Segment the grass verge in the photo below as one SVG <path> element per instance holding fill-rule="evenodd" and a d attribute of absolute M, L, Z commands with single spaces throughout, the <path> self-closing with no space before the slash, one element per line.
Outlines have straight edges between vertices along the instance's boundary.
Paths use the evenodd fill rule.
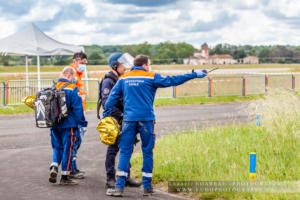
<path fill-rule="evenodd" d="M 154 172 L 153 183 L 165 187 L 170 180 L 177 181 L 249 181 L 249 152 L 256 152 L 257 156 L 257 181 L 299 181 L 300 179 L 300 113 L 300 101 L 294 93 L 286 92 L 271 93 L 262 100 L 254 103 L 249 107 L 249 115 L 260 113 L 262 126 L 258 129 L 255 124 L 243 125 L 235 125 L 224 127 L 209 128 L 202 130 L 187 131 L 172 135 L 166 136 L 156 143 L 154 151 Z M 261 200 L 270 199 L 299 199 L 300 193 L 202 193 L 193 195 L 197 199 L 257 199 Z M 141 178 L 142 156 L 141 152 L 134 154 L 131 161 L 133 172 L 137 177 Z"/>

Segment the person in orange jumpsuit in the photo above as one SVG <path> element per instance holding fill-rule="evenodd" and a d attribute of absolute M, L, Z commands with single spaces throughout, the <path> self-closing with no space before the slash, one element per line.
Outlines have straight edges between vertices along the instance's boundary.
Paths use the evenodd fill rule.
<path fill-rule="evenodd" d="M 78 87 L 80 96 L 82 100 L 82 102 L 84 113 L 86 110 L 86 93 L 84 89 L 84 85 L 82 79 L 83 76 L 86 69 L 87 59 L 87 55 L 83 52 L 78 52 L 73 55 L 72 62 L 70 65 L 70 67 L 74 68 L 76 72 L 75 85 Z M 80 134 L 75 135 L 74 138 L 74 143 L 72 153 L 73 157 L 72 158 L 72 162 L 71 169 L 70 178 L 79 179 L 85 178 L 84 177 L 84 171 L 79 170 L 77 167 L 77 161 L 76 163 L 77 156 L 77 152 L 80 147 L 82 141 L 81 136 L 82 136 L 87 132 L 87 128 L 78 127 L 80 131 L 78 133 Z"/>
<path fill-rule="evenodd" d="M 84 111 L 86 111 L 86 93 L 84 89 L 84 85 L 82 80 L 83 74 L 84 76 L 84 72 L 86 69 L 87 59 L 87 55 L 83 52 L 78 52 L 73 55 L 72 62 L 70 65 L 71 67 L 75 69 L 76 73 L 76 76 L 77 80 L 75 85 L 79 88 L 80 95 L 82 99 L 83 107 Z"/>

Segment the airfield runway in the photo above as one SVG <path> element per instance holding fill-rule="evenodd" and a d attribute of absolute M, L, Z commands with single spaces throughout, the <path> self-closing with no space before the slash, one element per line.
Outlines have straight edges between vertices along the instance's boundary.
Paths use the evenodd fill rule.
<path fill-rule="evenodd" d="M 88 132 L 83 138 L 83 142 L 78 154 L 78 164 L 80 169 L 86 171 L 86 178 L 79 181 L 79 186 L 61 186 L 57 184 L 51 184 L 48 182 L 49 170 L 49 165 L 51 161 L 51 149 L 49 131 L 48 129 L 40 129 L 35 127 L 34 117 L 32 114 L 24 115 L 20 115 L 0 116 L 0 200 L 65 200 L 69 199 L 76 200 L 94 200 L 115 199 L 112 197 L 106 197 L 104 188 L 106 179 L 104 163 L 105 162 L 106 146 L 99 141 L 99 136 L 96 130 L 98 121 L 95 111 L 88 111 L 86 116 L 89 123 Z M 156 130 L 157 138 L 183 130 L 190 130 L 202 128 L 208 126 L 221 125 L 234 122 L 238 123 L 249 121 L 248 116 L 244 109 L 247 103 L 232 103 L 228 104 L 172 106 L 161 107 L 155 108 L 156 118 Z M 126 188 L 123 199 L 143 199 L 142 194 L 142 189 L 132 188 Z M 182 199 L 182 197 L 178 197 L 163 192 L 157 191 L 152 197 L 146 197 L 146 199 Z"/>

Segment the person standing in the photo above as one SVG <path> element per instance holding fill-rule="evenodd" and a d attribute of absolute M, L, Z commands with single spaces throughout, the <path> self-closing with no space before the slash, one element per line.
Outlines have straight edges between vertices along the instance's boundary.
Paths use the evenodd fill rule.
<path fill-rule="evenodd" d="M 84 73 L 86 69 L 87 59 L 87 55 L 83 52 L 78 52 L 73 55 L 72 62 L 70 65 L 75 71 L 76 73 L 76 77 L 74 81 L 76 86 L 78 87 L 81 99 L 82 99 L 82 103 L 84 112 L 86 111 L 86 93 L 84 89 L 84 85 L 82 80 Z M 82 142 L 82 137 L 87 131 L 87 129 L 83 127 L 79 126 L 79 132 L 75 135 L 74 136 L 73 154 L 72 160 L 70 177 L 76 179 L 83 179 L 84 177 L 84 171 L 79 170 L 77 166 L 77 153 L 79 149 Z"/>
<path fill-rule="evenodd" d="M 149 57 L 144 55 L 138 55 L 134 60 L 134 67 L 122 76 L 120 78 L 112 90 L 108 99 L 104 107 L 103 117 L 111 116 L 114 107 L 122 95 L 123 97 L 124 107 L 124 111 L 122 131 L 119 141 L 120 153 L 118 166 L 116 187 L 111 196 L 123 196 L 124 189 L 129 170 L 129 161 L 133 151 L 133 147 L 136 135 L 138 132 L 140 133 L 143 156 L 142 179 L 144 191 L 144 196 L 152 195 L 153 191 L 152 185 L 153 157 L 153 150 L 155 142 L 155 117 L 153 108 L 153 104 L 156 92 L 158 88 L 161 88 L 180 85 L 191 79 L 204 77 L 208 74 L 206 70 L 200 70 L 187 74 L 175 76 L 171 76 L 163 77 L 159 74 L 153 72 L 149 72 L 151 62 Z"/>
<path fill-rule="evenodd" d="M 78 126 L 87 127 L 87 121 L 85 120 L 81 96 L 80 98 L 78 87 L 74 84 L 75 82 L 76 73 L 74 69 L 70 67 L 64 67 L 61 78 L 59 78 L 56 87 L 58 89 L 63 87 L 66 95 L 66 103 L 68 110 L 68 116 L 56 125 L 51 128 L 50 132 L 52 148 L 52 162 L 50 166 L 50 173 L 49 182 L 56 183 L 57 180 L 58 168 L 61 163 L 61 176 L 60 185 L 74 185 L 79 184 L 71 179 L 70 180 L 71 162 L 74 142 L 74 138 L 79 132 Z"/>
<path fill-rule="evenodd" d="M 105 75 L 100 84 L 101 89 L 100 94 L 101 99 L 99 99 L 102 103 L 103 107 L 105 105 L 110 93 L 118 80 L 120 76 L 124 74 L 127 68 L 131 67 L 133 63 L 125 57 L 129 55 L 130 54 L 114 53 L 108 58 L 108 63 L 112 70 L 107 74 Z M 116 178 L 115 180 L 116 173 L 115 166 L 115 162 L 118 151 L 119 153 L 118 141 L 114 144 L 108 146 L 106 156 L 105 165 L 107 177 L 106 188 L 107 188 L 106 195 L 112 196 L 113 187 L 115 189 Z M 121 127 L 123 119 L 123 99 L 121 96 L 112 111 L 111 116 L 115 118 L 118 122 Z M 129 175 L 126 181 L 126 185 L 133 187 L 139 187 L 141 184 L 133 180 L 130 176 L 130 168 L 129 170 Z M 100 108 L 98 105 L 98 109 Z"/>

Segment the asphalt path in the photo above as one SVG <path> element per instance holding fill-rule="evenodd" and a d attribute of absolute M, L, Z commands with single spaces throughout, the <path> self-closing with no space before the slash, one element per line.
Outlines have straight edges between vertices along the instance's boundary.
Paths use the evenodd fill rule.
<path fill-rule="evenodd" d="M 52 184 L 48 182 L 49 172 L 49 166 L 51 162 L 51 149 L 49 129 L 41 129 L 35 127 L 34 117 L 32 114 L 20 115 L 0 116 L 0 199 L 3 200 L 64 200 L 68 199 L 77 200 L 90 200 L 115 199 L 105 195 L 105 185 L 106 179 L 104 163 L 105 163 L 106 146 L 99 141 L 99 135 L 96 128 L 98 122 L 95 111 L 87 111 L 86 116 L 89 123 L 88 129 L 88 133 L 84 136 L 82 144 L 78 154 L 78 167 L 86 172 L 85 179 L 79 181 L 79 185 L 75 186 L 61 186 L 57 184 Z M 248 116 L 244 109 L 247 103 L 232 103 L 228 104 L 204 105 L 168 106 L 155 108 L 156 117 L 156 133 L 158 139 L 168 134 L 172 134 L 184 130 L 191 130 L 198 129 L 209 126 L 214 126 L 235 123 L 243 123 L 249 121 Z M 126 188 L 123 199 L 143 199 L 142 192 L 142 188 Z M 155 190 L 155 194 L 144 199 L 182 199 L 182 198 L 159 190 Z"/>

